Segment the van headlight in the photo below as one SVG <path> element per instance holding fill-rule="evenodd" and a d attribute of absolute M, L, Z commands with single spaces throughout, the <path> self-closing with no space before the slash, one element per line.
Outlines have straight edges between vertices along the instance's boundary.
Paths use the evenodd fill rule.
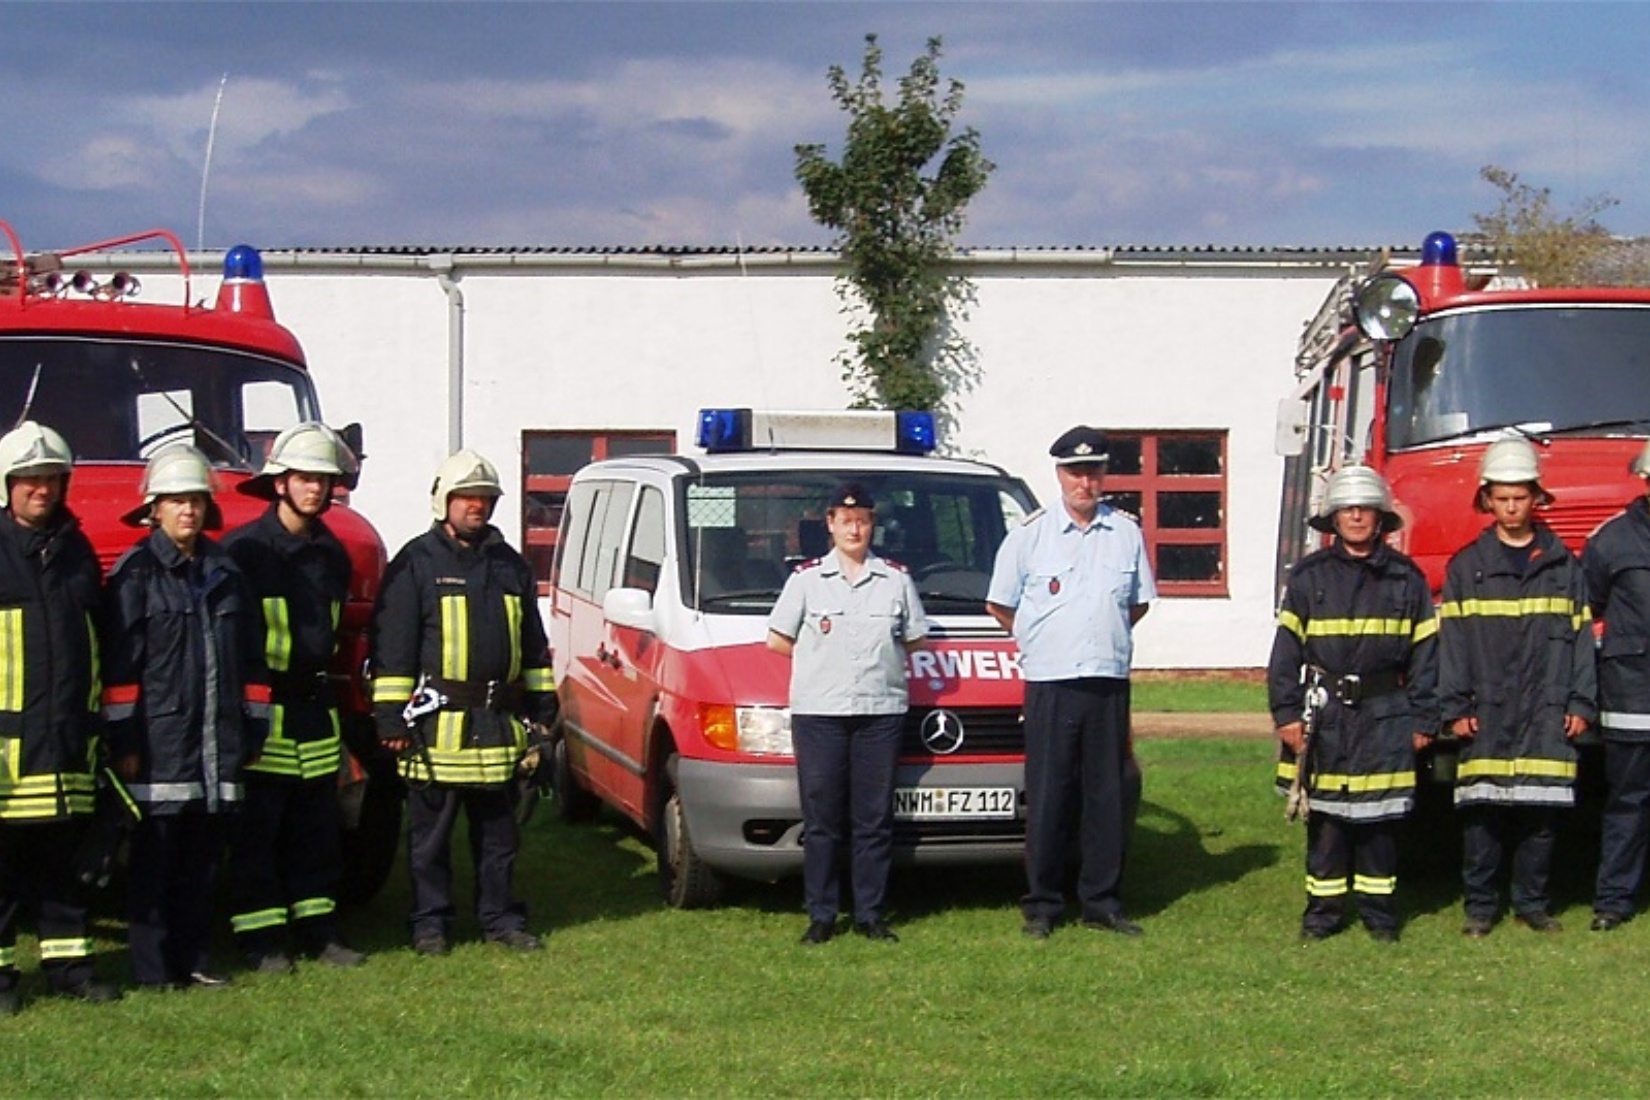
<path fill-rule="evenodd" d="M 701 715 L 704 737 L 712 744 L 727 751 L 753 755 L 793 755 L 789 708 L 753 706 L 716 706 L 702 707 Z"/>

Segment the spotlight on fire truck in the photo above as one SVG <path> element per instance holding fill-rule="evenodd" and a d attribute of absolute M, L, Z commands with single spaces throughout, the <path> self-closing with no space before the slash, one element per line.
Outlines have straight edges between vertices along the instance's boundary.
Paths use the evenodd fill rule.
<path fill-rule="evenodd" d="M 1354 311 L 1358 328 L 1370 339 L 1388 341 L 1399 340 L 1412 329 L 1418 318 L 1420 307 L 1420 294 L 1409 281 L 1391 272 L 1383 272 L 1367 280 L 1354 292 Z"/>

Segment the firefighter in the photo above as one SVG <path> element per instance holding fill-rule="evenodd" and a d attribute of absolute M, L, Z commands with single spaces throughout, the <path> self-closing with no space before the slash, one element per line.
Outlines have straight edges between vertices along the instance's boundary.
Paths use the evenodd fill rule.
<path fill-rule="evenodd" d="M 494 466 L 474 451 L 461 450 L 440 464 L 432 490 L 433 526 L 404 546 L 388 566 L 372 625 L 373 703 L 378 736 L 388 748 L 401 754 L 401 772 L 408 784 L 408 847 L 412 886 L 411 931 L 415 952 L 429 957 L 448 953 L 455 914 L 451 886 L 451 835 L 460 808 L 466 813 L 477 882 L 477 910 L 485 939 L 518 951 L 539 950 L 543 942 L 527 930 L 527 912 L 511 886 L 520 833 L 514 815 L 515 775 L 527 743 L 528 722 L 549 723 L 556 702 L 548 646 L 536 603 L 536 585 L 528 564 L 489 522 L 503 490 Z"/>
<path fill-rule="evenodd" d="M 239 491 L 271 502 L 264 514 L 226 536 L 223 547 L 239 565 L 261 607 L 265 659 L 271 691 L 269 733 L 257 758 L 246 766 L 246 795 L 231 856 L 232 928 L 250 967 L 265 973 L 284 973 L 293 969 L 288 942 L 324 964 L 337 967 L 359 966 L 366 957 L 341 941 L 335 894 L 343 871 L 336 781 L 342 758 L 339 710 L 327 669 L 337 645 L 337 630 L 352 575 L 349 555 L 322 518 L 331 504 L 335 486 L 355 464 L 354 456 L 329 427 L 309 421 L 279 434 L 259 475 L 240 484 Z"/>
<path fill-rule="evenodd" d="M 1599 724 L 1603 744 L 1607 792 L 1601 827 L 1601 851 L 1590 930 L 1609 933 L 1633 916 L 1650 836 L 1650 500 L 1641 495 L 1595 531 L 1584 546 L 1581 558 L 1591 612 L 1605 623 L 1598 656 Z M 1650 490 L 1650 443 L 1630 464 L 1630 473 L 1645 479 Z"/>
<path fill-rule="evenodd" d="M 1397 942 L 1397 824 L 1414 806 L 1415 756 L 1437 727 L 1436 618 L 1425 577 L 1410 559 L 1385 544 L 1384 536 L 1402 526 L 1385 479 L 1368 467 L 1343 467 L 1330 478 L 1321 512 L 1309 521 L 1314 528 L 1336 536 L 1331 546 L 1306 556 L 1293 567 L 1284 593 L 1268 670 L 1269 707 L 1282 745 L 1276 781 L 1287 789 L 1299 770 L 1308 798 L 1305 908 L 1301 928 L 1302 940 L 1322 940 L 1342 929 L 1348 893 L 1356 894 L 1361 920 L 1375 941 Z M 1310 730 L 1306 722 L 1309 699 L 1316 708 Z"/>
<path fill-rule="evenodd" d="M 73 460 L 67 442 L 52 429 L 27 420 L 0 438 L 0 470 L 5 482 L 0 543 L 0 661 L 9 672 L 0 682 L 0 1017 L 14 1014 L 21 1008 L 16 938 L 24 904 L 33 902 L 43 970 L 53 993 L 97 1003 L 119 999 L 117 988 L 96 979 L 86 902 L 71 864 L 93 807 L 93 771 L 99 741 L 96 620 L 100 613 L 101 573 L 93 547 L 65 501 Z"/>
<path fill-rule="evenodd" d="M 1451 558 L 1445 574 L 1439 629 L 1439 696 L 1442 721 L 1461 742 L 1454 798 L 1462 820 L 1465 935 L 1478 940 L 1489 934 L 1499 913 L 1497 878 L 1506 848 L 1511 848 L 1511 907 L 1516 921 L 1537 932 L 1559 932 L 1562 926 L 1549 912 L 1548 888 L 1556 809 L 1573 805 L 1577 754 L 1572 742 L 1596 719 L 1596 683 L 1589 613 L 1580 563 L 1534 512 L 1554 500 L 1540 485 L 1537 451 L 1525 438 L 1491 443 L 1483 457 L 1473 507 L 1494 517 L 1492 524 Z"/>
<path fill-rule="evenodd" d="M 231 814 L 242 803 L 242 766 L 256 755 L 267 725 L 269 692 L 263 669 L 258 610 L 239 567 L 205 531 L 222 527 L 208 459 L 191 445 L 162 448 L 149 462 L 142 480 L 143 503 L 121 518 L 128 524 L 153 530 L 118 561 L 110 573 L 105 647 L 107 674 L 103 698 L 112 755 L 143 815 L 132 835 L 128 887 L 129 933 L 134 979 L 143 987 L 220 987 L 230 982 L 210 966 L 209 946 L 214 893 L 231 829 Z"/>

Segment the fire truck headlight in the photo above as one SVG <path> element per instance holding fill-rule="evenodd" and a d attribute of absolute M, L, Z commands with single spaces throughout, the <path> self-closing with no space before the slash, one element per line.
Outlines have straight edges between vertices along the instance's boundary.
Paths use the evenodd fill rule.
<path fill-rule="evenodd" d="M 1373 277 L 1362 284 L 1355 293 L 1354 302 L 1355 319 L 1360 331 L 1372 339 L 1392 341 L 1400 339 L 1412 329 L 1419 315 L 1420 304 L 1419 295 L 1414 286 L 1400 276 L 1387 272 Z"/>
<path fill-rule="evenodd" d="M 701 726 L 705 740 L 726 751 L 757 755 L 792 755 L 789 711 L 785 708 L 769 707 L 737 707 L 721 705 L 708 705 L 701 708 Z"/>

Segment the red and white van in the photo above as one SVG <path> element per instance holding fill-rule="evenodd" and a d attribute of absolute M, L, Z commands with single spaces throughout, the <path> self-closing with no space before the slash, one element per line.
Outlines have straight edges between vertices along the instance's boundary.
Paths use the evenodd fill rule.
<path fill-rule="evenodd" d="M 874 551 L 908 568 L 931 621 L 930 644 L 908 657 L 911 703 L 896 790 L 896 859 L 920 863 L 1019 861 L 1024 841 L 1022 682 L 1014 642 L 983 611 L 994 555 L 1006 532 L 1038 506 L 1024 482 L 989 464 L 933 456 L 934 425 L 927 414 L 706 411 L 699 416 L 700 456 L 637 456 L 592 463 L 574 477 L 567 500 L 551 580 L 550 627 L 561 708 L 554 745 L 559 812 L 569 820 L 589 818 L 604 803 L 621 811 L 655 839 L 666 900 L 680 908 L 714 904 L 723 874 L 769 881 L 801 872 L 801 820 L 787 709 L 789 663 L 765 647 L 767 616 L 790 570 L 828 550 L 823 508 L 833 488 L 849 478 L 868 486 L 877 501 Z"/>

